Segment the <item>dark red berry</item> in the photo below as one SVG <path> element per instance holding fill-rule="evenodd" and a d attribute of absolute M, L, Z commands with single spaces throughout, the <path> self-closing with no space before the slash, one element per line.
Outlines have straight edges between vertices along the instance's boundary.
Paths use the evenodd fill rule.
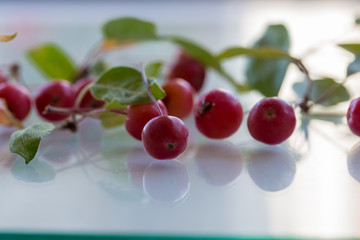
<path fill-rule="evenodd" d="M 48 105 L 56 107 L 66 108 L 70 108 L 74 106 L 75 96 L 72 86 L 69 82 L 62 80 L 54 80 L 47 83 L 40 88 L 36 95 L 35 100 L 36 107 L 39 115 L 43 118 L 50 121 L 60 121 L 65 119 L 69 117 L 69 114 L 51 113 L 45 113 L 44 110 Z"/>
<path fill-rule="evenodd" d="M 83 108 L 90 108 L 88 109 L 96 108 L 100 108 L 104 106 L 105 105 L 105 101 L 95 99 L 91 93 L 90 89 L 86 90 L 85 94 L 81 91 L 90 84 L 94 82 L 94 80 L 90 78 L 82 78 L 84 79 L 77 80 L 74 85 L 74 89 L 76 98 L 82 97 L 81 98 L 78 107 Z"/>
<path fill-rule="evenodd" d="M 179 118 L 171 116 L 162 116 L 164 115 L 153 118 L 149 121 L 145 126 L 142 133 L 142 140 L 143 146 L 146 152 L 151 156 L 156 159 L 162 160 L 167 159 L 173 159 L 177 157 L 185 151 L 187 145 L 188 137 L 189 133 L 187 128 L 183 122 Z"/>
<path fill-rule="evenodd" d="M 190 56 L 184 52 L 182 52 L 178 57 L 175 62 L 170 68 L 169 75 L 168 73 L 167 79 L 169 80 L 173 80 L 177 78 L 181 78 L 189 82 L 190 84 L 194 89 L 194 90 L 198 92 L 202 87 L 204 83 L 206 75 L 206 70 L 204 65 L 197 60 Z"/>
<path fill-rule="evenodd" d="M 21 85 L 9 83 L 1 83 L 0 86 L 0 98 L 4 99 L 9 110 L 14 116 L 17 119 L 21 121 L 25 119 L 29 114 L 31 109 L 31 99 L 29 91 L 23 86 Z"/>
<path fill-rule="evenodd" d="M 243 111 L 242 106 L 237 98 L 231 93 L 221 89 L 215 89 L 200 97 L 198 101 L 195 105 L 194 112 L 195 122 L 198 129 L 201 133 L 210 138 L 220 139 L 225 138 L 230 136 L 237 131 L 241 124 L 243 119 Z"/>
<path fill-rule="evenodd" d="M 261 142 L 268 144 L 278 144 L 284 141 L 291 136 L 295 128 L 296 123 L 296 119 L 293 107 L 284 101 L 279 98 L 275 97 L 269 97 L 261 100 L 252 108 L 249 114 L 247 123 L 249 132 L 253 138 Z"/>
<path fill-rule="evenodd" d="M 360 136 L 360 98 L 356 98 L 351 101 L 349 107 L 347 111 L 346 117 L 347 119 L 347 123 L 351 131 L 358 136 Z"/>

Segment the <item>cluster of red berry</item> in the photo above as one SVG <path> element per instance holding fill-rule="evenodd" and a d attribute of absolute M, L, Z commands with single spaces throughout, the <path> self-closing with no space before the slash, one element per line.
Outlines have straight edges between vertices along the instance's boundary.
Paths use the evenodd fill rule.
<path fill-rule="evenodd" d="M 148 154 L 157 159 L 167 159 L 176 158 L 185 150 L 188 136 L 188 131 L 185 125 L 181 119 L 185 118 L 193 114 L 197 128 L 204 136 L 214 139 L 221 139 L 229 137 L 238 130 L 243 120 L 243 108 L 237 97 L 231 93 L 223 89 L 214 89 L 202 95 L 196 100 L 196 95 L 202 87 L 205 77 L 205 69 L 203 65 L 197 61 L 182 52 L 171 67 L 165 83 L 162 87 L 166 93 L 166 97 L 153 103 L 134 105 L 130 105 L 127 110 L 127 115 L 125 126 L 128 132 L 135 138 L 142 141 L 144 147 Z M 274 97 L 263 99 L 253 107 L 249 114 L 247 123 L 250 134 L 257 140 L 269 144 L 278 144 L 286 140 L 293 132 L 295 128 L 296 120 L 293 107 L 288 104 L 279 98 Z"/>
<path fill-rule="evenodd" d="M 193 115 L 197 129 L 206 137 L 214 139 L 221 139 L 229 137 L 237 131 L 242 123 L 244 114 L 242 106 L 237 97 L 225 89 L 214 89 L 196 98 L 203 85 L 206 75 L 206 68 L 199 62 L 182 51 L 171 68 L 162 87 L 166 94 L 166 98 L 151 103 L 128 105 L 124 113 L 126 114 L 125 127 L 128 133 L 136 139 L 142 141 L 144 148 L 149 155 L 157 159 L 174 159 L 184 152 L 187 145 L 189 132 L 182 119 Z M 74 109 L 79 109 L 84 112 L 103 108 L 106 102 L 94 98 L 91 93 L 90 86 L 95 80 L 88 77 L 77 80 L 74 84 L 63 80 L 55 80 L 47 82 L 39 89 L 34 97 L 34 102 L 38 115 L 47 121 L 56 122 L 68 119 Z M 250 110 L 247 120 L 247 126 L 250 134 L 254 139 L 267 144 L 278 144 L 286 140 L 293 133 L 296 123 L 294 108 L 289 104 L 277 97 L 268 97 L 261 100 Z M 7 78 L 0 74 L 0 98 L 5 101 L 5 105 L 14 118 L 21 122 L 31 113 L 32 99 L 27 88 L 19 84 L 10 83 Z M 356 134 L 360 136 L 360 125 L 358 120 L 359 104 L 360 100 L 356 99 L 350 105 L 347 116 L 349 128 Z M 60 109 L 59 111 L 48 111 L 48 105 Z"/>

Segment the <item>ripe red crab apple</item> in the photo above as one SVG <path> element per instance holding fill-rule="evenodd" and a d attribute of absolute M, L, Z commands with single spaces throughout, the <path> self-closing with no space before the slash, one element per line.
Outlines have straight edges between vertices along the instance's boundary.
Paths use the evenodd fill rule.
<path fill-rule="evenodd" d="M 206 70 L 204 65 L 184 52 L 181 52 L 178 57 L 174 63 L 170 68 L 169 74 L 168 75 L 166 79 L 170 81 L 179 78 L 181 78 L 189 82 L 196 92 L 199 92 L 203 85 L 206 75 Z"/>
<path fill-rule="evenodd" d="M 35 97 L 35 102 L 37 111 L 40 116 L 45 119 L 51 121 L 59 121 L 64 120 L 69 117 L 69 114 L 57 113 L 48 113 L 44 112 L 46 107 L 49 105 L 51 106 L 65 108 L 70 108 L 74 106 L 75 96 L 72 86 L 69 82 L 62 80 L 55 80 L 46 83 L 40 88 Z"/>
<path fill-rule="evenodd" d="M 21 121 L 25 119 L 29 114 L 31 109 L 31 99 L 29 91 L 23 86 L 21 85 L 9 83 L 1 83 L 0 86 L 0 98 L 4 99 L 9 110 L 14 116 L 17 119 Z"/>
<path fill-rule="evenodd" d="M 347 119 L 347 123 L 351 131 L 358 136 L 360 136 L 360 98 L 356 98 L 351 101 L 349 107 L 347 111 L 346 117 Z"/>
<path fill-rule="evenodd" d="M 94 82 L 94 80 L 90 78 L 84 78 L 75 82 L 73 86 L 76 98 L 82 97 L 81 98 L 79 104 L 77 107 L 84 108 L 90 108 L 88 109 L 95 108 L 99 108 L 104 106 L 105 105 L 105 101 L 100 101 L 102 100 L 95 99 L 91 93 L 90 89 L 85 90 L 85 92 L 81 91 L 90 84 Z"/>
<path fill-rule="evenodd" d="M 166 98 L 162 99 L 167 109 L 169 115 L 175 116 L 182 119 L 185 118 L 191 114 L 193 108 L 195 96 L 195 92 L 192 86 L 186 81 L 180 78 L 179 78 L 166 82 L 162 87 L 166 94 Z"/>
<path fill-rule="evenodd" d="M 268 97 L 261 100 L 252 108 L 249 114 L 247 123 L 249 132 L 253 138 L 261 142 L 268 144 L 278 144 L 284 141 L 289 137 L 290 137 L 294 130 L 295 129 L 296 121 L 295 115 L 293 107 L 281 99 L 276 97 Z"/>
<path fill-rule="evenodd" d="M 161 160 L 169 159 L 173 159 L 177 157 L 185 151 L 187 144 L 189 134 L 188 130 L 183 121 L 176 117 L 170 116 L 161 115 L 150 120 L 145 126 L 142 132 L 142 140 L 143 146 L 145 150 L 148 154 L 154 158 Z"/>
<path fill-rule="evenodd" d="M 219 89 L 215 89 L 200 97 L 196 104 L 195 103 L 194 112 L 195 122 L 198 129 L 201 133 L 210 138 L 220 139 L 225 138 L 230 136 L 237 131 L 240 126 L 243 119 L 243 111 L 242 106 L 236 96 L 225 90 Z"/>

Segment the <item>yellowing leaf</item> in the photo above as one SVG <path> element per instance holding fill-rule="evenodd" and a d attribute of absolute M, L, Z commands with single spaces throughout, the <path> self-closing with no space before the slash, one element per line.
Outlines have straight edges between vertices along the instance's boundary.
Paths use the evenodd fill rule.
<path fill-rule="evenodd" d="M 17 120 L 8 109 L 5 100 L 0 98 L 0 125 L 11 126 L 15 126 L 19 128 L 23 128 L 23 126 L 20 121 Z"/>
<path fill-rule="evenodd" d="M 120 42 L 115 40 L 107 39 L 103 41 L 102 46 L 101 45 L 102 50 L 106 51 L 110 51 L 117 48 L 125 48 L 133 45 L 136 43 L 133 41 L 124 41 Z"/>
<path fill-rule="evenodd" d="M 0 42 L 6 42 L 10 41 L 16 37 L 17 35 L 17 33 L 14 33 L 10 35 L 4 35 L 0 34 Z"/>

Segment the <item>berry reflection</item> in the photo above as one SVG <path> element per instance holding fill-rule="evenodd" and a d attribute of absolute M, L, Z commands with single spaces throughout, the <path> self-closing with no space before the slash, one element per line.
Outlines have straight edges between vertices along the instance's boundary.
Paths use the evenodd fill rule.
<path fill-rule="evenodd" d="M 248 172 L 251 178 L 258 187 L 265 191 L 274 192 L 282 190 L 288 187 L 293 181 L 295 176 L 296 170 L 296 164 L 295 160 L 290 153 L 286 150 L 280 147 L 274 146 L 265 146 L 254 150 L 251 152 L 248 161 Z"/>
<path fill-rule="evenodd" d="M 231 143 L 222 141 L 220 142 L 212 142 L 204 144 L 199 147 L 195 156 L 195 162 L 199 173 L 209 184 L 217 186 L 224 186 L 228 185 L 232 183 L 238 179 L 242 171 L 243 167 L 243 156 L 242 152 L 238 147 Z"/>

